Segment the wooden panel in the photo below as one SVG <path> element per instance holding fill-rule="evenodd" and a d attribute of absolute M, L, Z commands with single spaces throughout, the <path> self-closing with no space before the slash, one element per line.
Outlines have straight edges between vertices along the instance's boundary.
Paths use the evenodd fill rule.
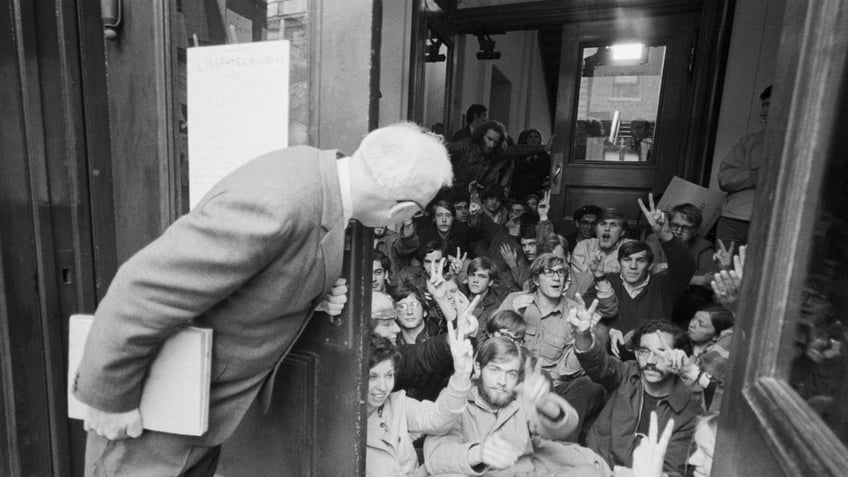
<path fill-rule="evenodd" d="M 177 216 L 175 194 L 170 178 L 174 176 L 174 144 L 169 97 L 171 62 L 166 60 L 166 50 L 170 36 L 169 7 L 171 3 L 163 0 L 153 0 L 142 2 L 122 2 L 124 20 L 117 41 L 106 42 L 106 58 L 108 70 L 110 105 L 109 112 L 115 198 L 117 255 L 119 262 L 123 262 L 138 250 L 158 236 Z"/>
<path fill-rule="evenodd" d="M 845 72 L 848 65 L 848 42 L 841 30 L 848 19 L 848 5 L 838 0 L 815 2 L 787 2 L 765 145 L 765 174 L 761 173 L 754 209 L 761 212 L 753 217 L 748 258 L 739 307 L 739 315 L 732 353 L 734 358 L 721 414 L 713 475 L 729 476 L 760 475 L 788 476 L 803 475 L 830 476 L 844 475 L 848 465 L 848 451 L 812 409 L 788 386 L 779 364 L 786 361 L 792 349 L 793 318 L 800 309 L 800 290 L 805 278 L 822 184 L 829 160 L 844 159 L 840 139 L 846 135 L 848 96 Z M 751 456 L 767 448 L 771 458 L 759 463 L 751 462 Z"/>
<path fill-rule="evenodd" d="M 567 2 L 559 0 L 547 0 L 534 3 L 462 9 L 450 13 L 458 33 L 467 33 L 474 34 L 482 31 L 493 32 L 530 29 L 560 25 L 566 23 L 581 23 L 622 19 L 624 10 L 635 15 L 668 15 L 696 11 L 702 8 L 702 0 L 574 0 Z"/>
<path fill-rule="evenodd" d="M 319 436 L 316 417 L 318 356 L 312 353 L 293 351 L 286 358 L 280 368 L 275 383 L 275 397 L 267 414 L 263 414 L 258 400 L 254 402 L 232 437 L 222 449 L 221 462 L 217 473 L 229 477 L 243 477 L 283 475 L 307 476 L 311 474 L 317 449 L 324 445 L 323 439 L 315 439 Z M 267 425 L 276 422 L 286 422 L 287 426 Z"/>
<path fill-rule="evenodd" d="M 650 188 L 628 188 L 612 189 L 604 187 L 568 187 L 566 191 L 565 203 L 575 204 L 574 208 L 564 211 L 563 218 L 570 217 L 575 209 L 584 205 L 596 205 L 602 208 L 612 207 L 616 208 L 624 214 L 630 222 L 636 222 L 642 214 L 636 199 L 647 197 Z"/>
<path fill-rule="evenodd" d="M 561 64 L 556 113 L 554 152 L 564 154 L 565 164 L 560 189 L 552 192 L 556 196 L 552 201 L 552 216 L 566 216 L 582 203 L 572 203 L 568 197 L 575 197 L 567 191 L 572 187 L 594 188 L 602 197 L 601 188 L 608 187 L 617 201 L 622 195 L 614 190 L 622 188 L 645 190 L 659 195 L 675 174 L 682 174 L 691 158 L 686 157 L 687 136 L 690 130 L 688 121 L 692 100 L 692 80 L 689 71 L 692 44 L 700 19 L 699 14 L 683 14 L 661 17 L 646 17 L 634 10 L 633 15 L 616 22 L 601 21 L 577 24 L 568 24 L 563 27 Z M 605 45 L 624 40 L 636 40 L 666 47 L 652 163 L 634 163 L 575 161 L 571 156 L 575 130 L 575 114 L 579 91 L 579 73 L 581 69 L 581 49 L 588 46 Z M 636 206 L 635 202 L 625 208 L 630 211 Z"/>

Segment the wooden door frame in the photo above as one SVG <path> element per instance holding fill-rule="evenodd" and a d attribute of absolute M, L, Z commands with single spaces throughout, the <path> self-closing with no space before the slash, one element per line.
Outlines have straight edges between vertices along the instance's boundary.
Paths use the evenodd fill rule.
<path fill-rule="evenodd" d="M 800 313 L 801 297 L 799 291 L 804 285 L 817 209 L 830 155 L 841 154 L 840 140 L 846 133 L 844 108 L 848 102 L 848 42 L 844 35 L 844 26 L 848 19 L 848 6 L 842 0 L 828 0 L 819 2 L 787 2 L 765 143 L 765 175 L 761 174 L 753 210 L 762 212 L 753 216 L 745 271 L 732 352 L 732 367 L 722 406 L 712 475 L 743 476 L 755 471 L 768 475 L 806 475 L 829 476 L 843 475 L 848 467 L 848 450 L 822 420 L 789 385 L 785 378 L 787 353 L 791 346 L 793 317 Z"/>
<path fill-rule="evenodd" d="M 0 473 L 14 475 L 73 475 L 73 468 L 81 463 L 84 433 L 80 422 L 67 420 L 67 320 L 70 313 L 92 311 L 115 272 L 114 221 L 109 144 L 103 33 L 99 3 L 66 1 L 36 2 L 6 1 L 0 19 L 3 30 L 11 40 L 0 48 L 8 76 L 3 79 L 4 89 L 3 141 L 2 169 L 9 184 L 4 183 L 0 231 L 0 286 L 0 372 L 2 413 L 5 418 L 0 435 Z"/>

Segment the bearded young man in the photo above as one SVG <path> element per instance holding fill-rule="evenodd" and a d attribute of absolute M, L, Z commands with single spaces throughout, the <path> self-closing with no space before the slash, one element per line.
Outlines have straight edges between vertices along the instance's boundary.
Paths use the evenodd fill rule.
<path fill-rule="evenodd" d="M 512 340 L 505 337 L 493 337 L 480 346 L 474 364 L 475 383 L 463 414 L 447 435 L 429 436 L 424 445 L 425 465 L 430 475 L 449 474 L 474 475 L 550 475 L 560 472 L 585 472 L 579 475 L 610 475 L 609 467 L 593 451 L 576 445 L 559 442 L 574 431 L 578 421 L 577 413 L 568 402 L 551 391 L 549 382 L 542 374 L 539 366 L 532 366 L 527 352 Z"/>

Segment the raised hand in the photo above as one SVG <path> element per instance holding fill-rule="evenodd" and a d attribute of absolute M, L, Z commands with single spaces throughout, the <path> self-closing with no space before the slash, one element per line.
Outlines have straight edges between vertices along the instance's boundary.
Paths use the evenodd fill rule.
<path fill-rule="evenodd" d="M 718 302 L 735 314 L 741 286 L 747 247 L 745 246 L 739 246 L 739 254 L 733 257 L 734 269 L 729 271 L 723 270 L 713 275 L 713 279 L 710 284 L 716 296 Z"/>
<path fill-rule="evenodd" d="M 603 278 L 605 274 L 604 261 L 604 257 L 601 251 L 596 251 L 592 256 L 589 262 L 589 269 L 593 274 L 595 278 Z"/>
<path fill-rule="evenodd" d="M 472 314 L 482 299 L 482 295 L 476 295 L 464 310 L 458 315 L 457 326 L 458 331 L 464 336 L 471 336 L 477 333 L 479 325 L 477 318 Z"/>
<path fill-rule="evenodd" d="M 501 257 L 502 257 L 510 269 L 515 269 L 517 266 L 517 252 L 511 247 L 507 243 L 503 243 L 499 249 Z"/>
<path fill-rule="evenodd" d="M 520 451 L 508 441 L 501 437 L 499 433 L 495 432 L 478 445 L 471 448 L 468 454 L 469 464 L 473 467 L 482 463 L 493 469 L 505 469 L 514 465 L 520 455 Z"/>
<path fill-rule="evenodd" d="M 641 209 L 653 231 L 662 241 L 666 242 L 673 239 L 673 235 L 669 226 L 667 218 L 664 212 L 656 208 L 654 201 L 653 194 L 649 192 L 649 208 L 645 206 L 645 205 L 641 198 L 638 199 L 638 203 Z"/>
<path fill-rule="evenodd" d="M 447 291 L 447 286 L 446 281 L 443 276 L 443 272 L 445 261 L 445 257 L 436 262 L 431 262 L 430 267 L 430 275 L 427 284 L 427 289 L 431 296 L 437 299 L 445 298 Z"/>
<path fill-rule="evenodd" d="M 659 436 L 658 425 L 658 420 L 656 411 L 651 411 L 649 429 L 649 434 L 643 437 L 633 452 L 633 463 L 632 468 L 634 477 L 661 477 L 663 474 L 664 457 L 673 431 L 674 419 L 669 419 L 661 436 Z"/>
<path fill-rule="evenodd" d="M 587 308 L 580 294 L 575 295 L 578 306 L 569 309 L 568 320 L 575 332 L 581 334 L 588 334 L 594 331 L 594 328 L 600 319 L 600 315 L 596 311 L 599 303 L 597 299 L 593 300 L 592 304 Z"/>
<path fill-rule="evenodd" d="M 544 193 L 537 206 L 537 214 L 538 212 L 540 222 L 548 220 L 548 216 L 550 209 L 550 190 L 546 190 Z"/>
<path fill-rule="evenodd" d="M 467 253 L 461 253 L 460 247 L 457 247 L 456 256 L 449 255 L 448 258 L 450 262 L 449 266 L 449 270 L 452 276 L 457 277 L 462 271 L 464 263 L 467 259 Z"/>
<path fill-rule="evenodd" d="M 680 376 L 686 385 L 691 386 L 696 381 L 700 370 L 694 359 L 689 357 L 684 350 L 678 349 L 673 349 L 666 352 L 665 357 L 669 371 Z"/>
<path fill-rule="evenodd" d="M 729 249 L 727 248 L 721 239 L 717 239 L 719 248 L 713 256 L 713 260 L 717 263 L 721 270 L 729 270 L 733 264 L 733 251 L 734 253 L 735 242 L 731 241 Z M 740 251 L 741 253 L 741 246 Z"/>
<path fill-rule="evenodd" d="M 515 388 L 518 395 L 534 406 L 537 410 L 542 410 L 547 402 L 547 398 L 550 391 L 550 383 L 541 372 L 541 360 L 536 360 L 535 366 L 531 364 L 532 360 L 528 357 L 525 361 L 524 365 L 525 369 L 524 380 Z"/>
<path fill-rule="evenodd" d="M 453 360 L 455 373 L 467 373 L 469 376 L 473 367 L 473 348 L 469 340 L 462 333 L 459 327 L 455 327 L 452 321 L 447 320 L 447 338 Z"/>

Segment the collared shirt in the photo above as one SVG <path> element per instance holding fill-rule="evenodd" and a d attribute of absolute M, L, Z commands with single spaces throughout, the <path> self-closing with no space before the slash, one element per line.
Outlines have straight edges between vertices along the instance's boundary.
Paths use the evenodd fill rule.
<path fill-rule="evenodd" d="M 574 353 L 574 340 L 568 320 L 568 309 L 577 306 L 577 303 L 565 297 L 561 297 L 557 305 L 548 314 L 543 314 L 537 302 L 537 293 L 513 293 L 508 296 L 501 305 L 500 309 L 509 309 L 521 314 L 527 325 L 525 336 L 525 345 L 541 362 L 542 368 L 557 382 L 564 378 L 576 377 L 583 374 L 583 370 Z"/>
<path fill-rule="evenodd" d="M 620 277 L 622 281 L 622 284 L 625 290 L 631 298 L 635 298 L 648 286 L 651 277 L 651 273 L 648 273 L 646 279 L 642 284 L 635 286 L 629 284 L 621 274 Z"/>
<path fill-rule="evenodd" d="M 346 224 L 352 219 L 352 195 L 350 171 L 350 157 L 344 157 L 337 160 L 337 166 L 343 211 L 344 223 Z"/>

